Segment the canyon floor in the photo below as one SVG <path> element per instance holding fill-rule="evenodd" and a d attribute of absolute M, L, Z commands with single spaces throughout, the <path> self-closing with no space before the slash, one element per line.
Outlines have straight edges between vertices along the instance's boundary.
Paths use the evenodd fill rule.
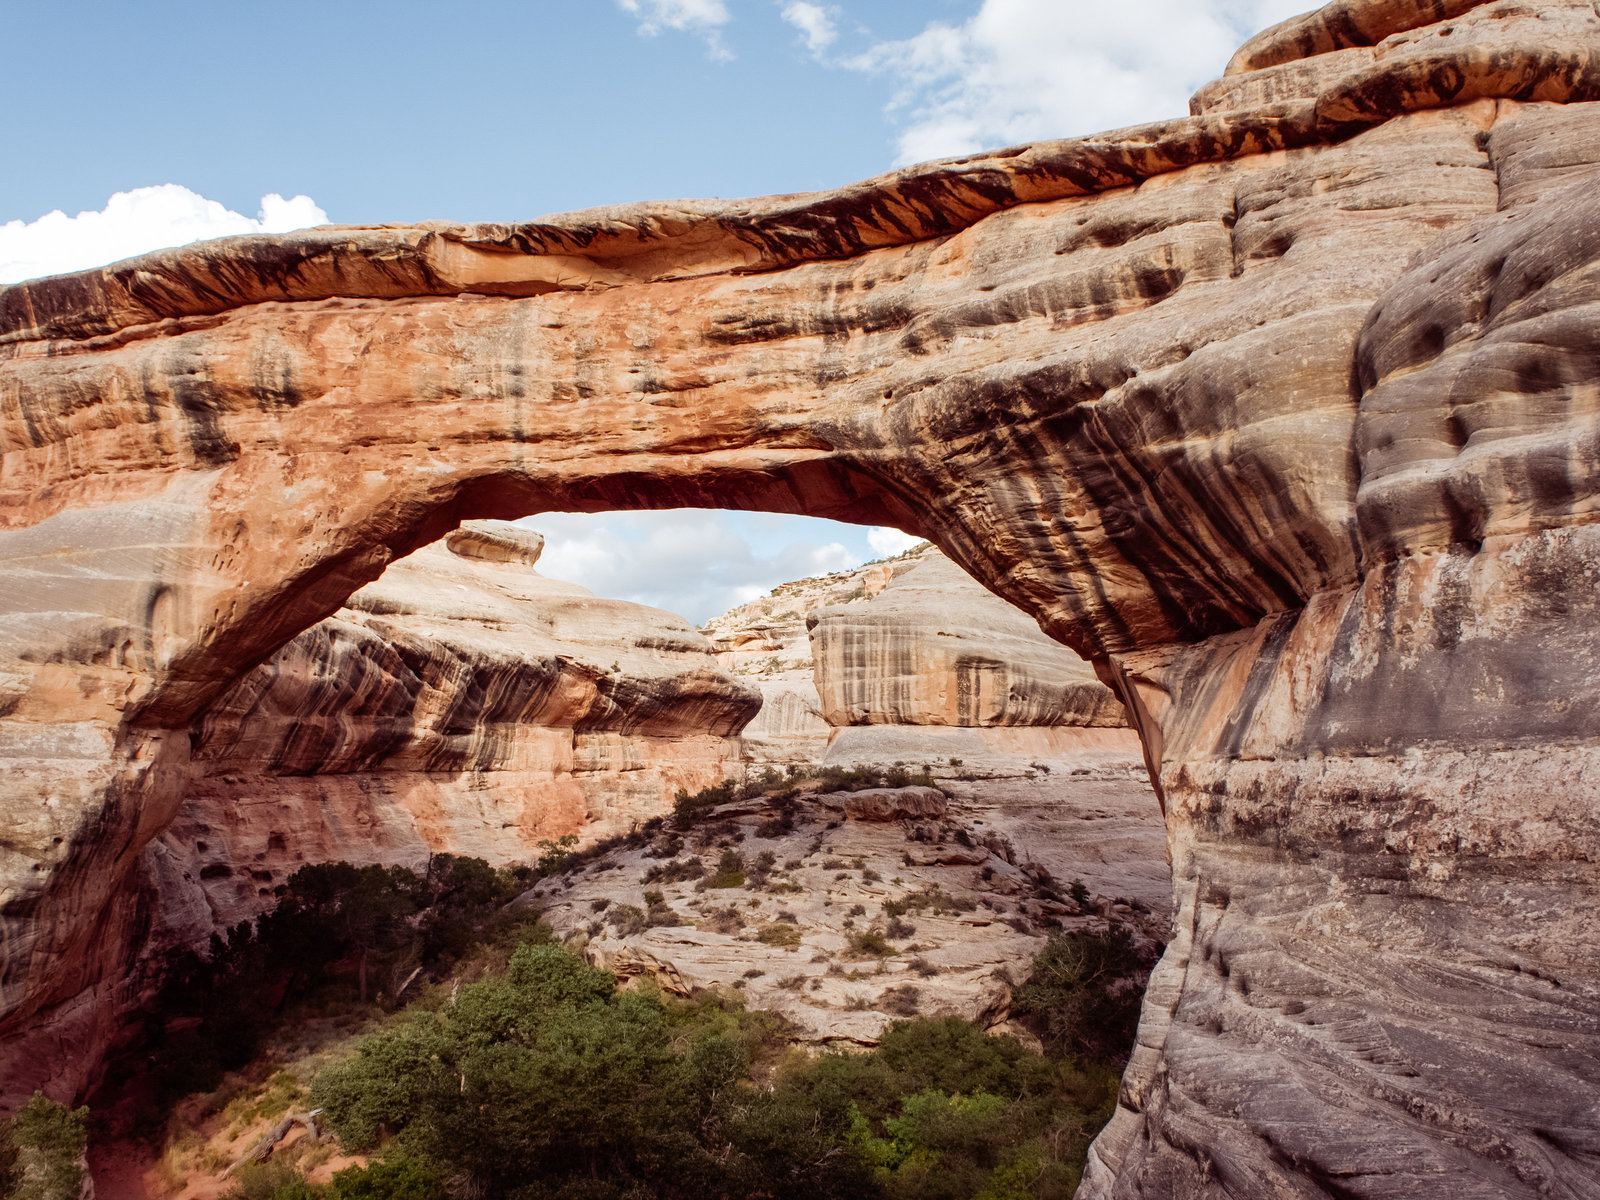
<path fill-rule="evenodd" d="M 1168 934 L 1171 890 L 1162 852 L 1162 827 L 1148 783 L 1113 765 L 1075 775 L 1039 768 L 982 774 L 946 764 L 933 770 L 934 787 L 827 793 L 804 785 L 786 805 L 763 798 L 714 807 L 686 832 L 666 828 L 642 844 L 620 844 L 576 870 L 541 882 L 528 897 L 563 938 L 583 946 L 586 958 L 621 975 L 646 975 L 685 995 L 702 988 L 738 987 L 751 1006 L 777 1011 L 790 1022 L 797 1042 L 870 1044 L 895 1017 L 951 1015 L 1007 1028 L 1010 992 L 1052 929 L 1125 924 L 1145 943 L 1164 944 Z"/>
<path fill-rule="evenodd" d="M 1111 756 L 1095 765 L 972 766 L 962 761 L 906 764 L 910 787 L 860 787 L 896 769 L 767 771 L 765 794 L 702 806 L 689 823 L 669 818 L 592 847 L 511 903 L 529 916 L 537 911 L 565 943 L 624 978 L 647 977 L 669 993 L 739 992 L 748 1007 L 777 1013 L 786 1037 L 798 1047 L 871 1046 L 889 1022 L 903 1017 L 956 1015 L 1031 1040 L 1010 1015 L 1010 995 L 1052 929 L 1127 927 L 1151 959 L 1168 934 L 1171 892 L 1162 854 L 1163 828 L 1153 794 L 1136 765 Z M 99 1200 L 213 1200 L 234 1186 L 224 1173 L 289 1112 L 305 1108 L 311 1080 L 360 1036 L 397 1019 L 376 1005 L 334 1013 L 305 1012 L 274 1033 L 258 1058 L 210 1092 L 187 1097 L 174 1106 L 160 1133 L 151 1139 L 101 1137 L 90 1152 Z M 273 1154 L 316 1183 L 354 1161 L 328 1139 L 314 1143 L 296 1129 Z M 436 1003 L 494 965 L 475 958 L 423 986 Z"/>

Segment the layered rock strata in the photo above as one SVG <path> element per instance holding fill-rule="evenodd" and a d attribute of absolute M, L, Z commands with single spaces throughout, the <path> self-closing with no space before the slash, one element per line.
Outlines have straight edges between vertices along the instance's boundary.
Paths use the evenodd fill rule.
<path fill-rule="evenodd" d="M 764 708 L 745 730 L 746 755 L 752 763 L 872 764 L 956 759 L 960 764 L 987 772 L 1027 770 L 1035 761 L 1126 774 L 1139 763 L 1139 750 L 1120 703 L 1082 658 L 1042 634 L 1034 621 L 984 588 L 930 545 L 922 545 L 896 557 L 846 572 L 780 585 L 767 596 L 731 610 L 704 626 L 725 669 L 763 691 Z"/>
<path fill-rule="evenodd" d="M 896 577 L 927 553 L 938 553 L 924 545 L 896 557 L 849 570 L 780 584 L 763 597 L 728 610 L 700 627 L 712 643 L 719 665 L 742 682 L 761 691 L 762 709 L 743 731 L 746 760 L 754 765 L 814 764 L 825 759 L 833 727 L 823 713 L 807 621 L 813 612 L 830 605 L 870 603 Z"/>
<path fill-rule="evenodd" d="M 178 812 L 198 723 L 239 678 L 403 556 L 469 518 L 616 507 L 729 506 L 838 517 L 917 532 L 1085 657 L 1127 705 L 1167 811 L 1179 931 L 1155 976 L 1118 1116 L 1095 1145 L 1085 1196 L 1586 1196 L 1600 1188 L 1600 970 L 1593 916 L 1600 893 L 1600 532 L 1600 15 L 1590 1 L 1342 0 L 1256 40 L 1188 117 L 1137 129 L 930 164 L 817 196 L 608 209 L 521 225 L 341 229 L 212 243 L 0 292 L 0 552 L 8 582 L 0 624 L 0 756 L 5 759 L 0 1031 L 18 1084 L 36 1049 L 20 1034 L 75 1039 L 123 960 L 133 864 Z"/>
<path fill-rule="evenodd" d="M 271 890 L 303 863 L 338 860 L 416 865 L 436 851 L 479 856 L 496 863 L 537 861 L 540 842 L 575 833 L 589 839 L 623 831 L 668 809 L 675 790 L 709 787 L 740 769 L 739 730 L 756 710 L 760 698 L 718 669 L 704 638 L 673 613 L 595 596 L 580 586 L 544 578 L 532 569 L 544 542 L 540 535 L 500 522 L 475 522 L 400 561 L 245 677 L 207 712 L 192 756 L 195 771 L 176 819 L 146 850 L 145 869 L 157 895 L 162 944 L 190 944 L 273 903 Z"/>
<path fill-rule="evenodd" d="M 822 715 L 832 728 L 826 761 L 843 765 L 905 761 L 921 764 L 939 759 L 988 776 L 1049 771 L 1130 779 L 1155 810 L 1141 767 L 1138 738 L 1128 727 L 1123 706 L 1079 655 L 1044 636 L 1032 619 L 976 583 L 945 556 L 930 548 L 911 559 L 871 601 L 819 608 L 806 618 Z"/>

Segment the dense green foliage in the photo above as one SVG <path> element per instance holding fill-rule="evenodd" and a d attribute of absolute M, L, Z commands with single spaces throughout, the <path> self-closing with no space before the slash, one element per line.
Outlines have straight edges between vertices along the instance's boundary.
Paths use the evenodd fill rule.
<path fill-rule="evenodd" d="M 372 1157 L 321 1185 L 312 1185 L 291 1165 L 270 1161 L 238 1171 L 231 1200 L 659 1200 L 732 1198 L 1021 1200 L 1071 1197 L 1089 1140 L 1109 1115 L 1132 1036 L 1147 962 L 1125 929 L 1052 934 L 1013 1008 L 1044 1040 L 1045 1055 L 956 1019 L 896 1021 L 871 1052 L 807 1054 L 790 1048 L 777 1016 L 745 1010 L 736 992 L 678 1001 L 647 987 L 628 989 L 550 941 L 531 913 L 508 914 L 504 903 L 538 874 L 571 869 L 572 847 L 551 843 L 537 872 L 495 872 L 480 860 L 437 857 L 424 873 L 340 863 L 303 868 L 281 889 L 275 911 L 213 940 L 209 957 L 185 963 L 151 1014 L 153 1057 L 170 1095 L 204 1086 L 252 1057 L 264 1030 L 283 1018 L 286 997 L 361 1010 L 385 1022 L 315 1080 L 310 1098 L 345 1149 Z M 749 857 L 729 849 L 706 875 L 707 887 L 736 886 L 775 868 L 772 853 Z M 462 982 L 484 972 L 484 948 L 495 947 L 488 979 L 429 991 L 421 1003 L 399 1012 L 416 977 L 440 979 L 465 955 L 475 956 Z M 663 894 L 646 891 L 648 909 L 597 900 L 596 919 L 642 928 L 656 922 Z M 895 915 L 962 910 L 971 903 L 929 888 L 898 901 Z M 81 1146 L 82 1114 L 39 1110 L 33 1144 L 60 1145 L 75 1119 Z M 794 927 L 776 921 L 756 932 L 764 942 L 793 936 Z M 896 953 L 862 937 L 857 956 Z M 916 987 L 907 984 L 908 1003 L 891 1011 L 915 1013 Z"/>
<path fill-rule="evenodd" d="M 6 1200 L 78 1200 L 83 1185 L 88 1109 L 71 1110 L 38 1092 L 16 1112 L 0 1136 L 0 1170 L 4 1174 L 0 1188 Z"/>
<path fill-rule="evenodd" d="M 121 1064 L 113 1064 L 108 1089 L 118 1086 L 117 1072 L 141 1074 L 154 1089 L 150 1119 L 177 1096 L 216 1087 L 224 1072 L 241 1067 L 256 1055 L 264 1032 L 281 1020 L 286 1003 L 317 997 L 330 1004 L 358 1007 L 373 1001 L 392 1009 L 420 977 L 443 974 L 462 956 L 498 939 L 509 946 L 535 937 L 535 915 L 506 912 L 504 902 L 531 884 L 537 874 L 527 869 L 496 870 L 480 859 L 437 855 L 420 875 L 403 867 L 356 866 L 343 862 L 302 866 L 279 890 L 275 910 L 212 937 L 208 955 L 189 955 L 174 964 L 157 999 L 146 1012 L 145 1036 Z"/>
<path fill-rule="evenodd" d="M 650 990 L 618 991 L 613 977 L 553 945 L 517 949 L 503 978 L 472 984 L 439 1011 L 411 1011 L 390 1029 L 363 1039 L 354 1055 L 318 1078 L 312 1097 L 347 1149 L 386 1154 L 380 1168 L 413 1189 L 402 1193 L 378 1178 L 317 1191 L 288 1181 L 271 1198 L 428 1195 L 427 1187 L 445 1187 L 448 1194 L 527 1199 L 549 1197 L 894 1197 L 1070 1197 L 1088 1140 L 1109 1113 L 1117 1085 L 1114 1074 L 1031 1053 L 1013 1038 L 991 1037 L 960 1019 L 897 1021 L 872 1053 L 805 1054 L 785 1051 L 775 1017 L 743 1010 L 733 998 L 675 1001 Z"/>
<path fill-rule="evenodd" d="M 1113 924 L 1102 931 L 1055 932 L 1035 959 L 1029 980 L 1013 996 L 1013 1013 L 1028 1023 L 1051 1052 L 1123 1067 L 1132 1048 L 1151 960 L 1140 954 L 1127 927 Z"/>

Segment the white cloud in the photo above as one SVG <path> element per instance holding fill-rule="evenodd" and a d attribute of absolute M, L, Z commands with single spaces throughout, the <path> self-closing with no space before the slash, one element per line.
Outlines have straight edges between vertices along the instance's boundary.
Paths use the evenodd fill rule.
<path fill-rule="evenodd" d="M 844 543 L 859 540 L 860 529 L 819 520 L 705 510 L 593 514 L 547 513 L 523 521 L 548 539 L 537 569 L 547 576 L 581 584 L 599 595 L 665 608 L 698 624 L 736 605 L 755 599 L 781 582 L 853 568 L 865 560 L 866 554 Z"/>
<path fill-rule="evenodd" d="M 838 11 L 835 6 L 826 6 L 801 0 L 793 0 L 783 5 L 781 12 L 782 19 L 800 31 L 804 38 L 807 49 L 813 56 L 819 56 L 839 37 L 834 18 Z"/>
<path fill-rule="evenodd" d="M 666 30 L 697 34 L 704 39 L 711 57 L 719 61 L 730 61 L 734 56 L 721 41 L 720 29 L 732 19 L 723 0 L 616 0 L 622 10 L 638 18 L 638 30 L 642 35 L 654 36 Z"/>
<path fill-rule="evenodd" d="M 867 533 L 867 541 L 874 551 L 882 557 L 890 557 L 898 555 L 921 543 L 924 539 L 906 534 L 899 530 L 889 527 L 874 527 Z"/>
<path fill-rule="evenodd" d="M 275 193 L 263 197 L 256 218 L 246 217 L 177 184 L 167 184 L 114 193 L 103 210 L 82 212 L 72 218 L 57 210 L 28 223 L 16 219 L 0 226 L 0 284 L 99 266 L 161 248 L 227 235 L 260 232 L 275 233 L 327 223 L 327 214 L 307 196 L 299 195 L 287 200 Z"/>
<path fill-rule="evenodd" d="M 910 39 L 878 43 L 843 63 L 853 69 L 886 75 L 899 84 L 888 111 L 902 122 L 897 158 L 903 163 L 978 151 L 1030 140 L 1086 134 L 1185 114 L 1193 88 L 1219 75 L 1239 43 L 1258 30 L 1308 8 L 1304 0 L 1018 0 L 984 0 L 976 13 L 960 25 L 934 21 Z"/>

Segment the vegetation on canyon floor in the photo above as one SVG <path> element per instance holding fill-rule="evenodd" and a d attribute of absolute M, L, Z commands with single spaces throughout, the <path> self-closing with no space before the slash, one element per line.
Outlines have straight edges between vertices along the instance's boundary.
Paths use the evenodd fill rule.
<path fill-rule="evenodd" d="M 69 1109 L 37 1092 L 0 1130 L 0 1193 L 8 1200 L 56 1200 L 57 1196 L 75 1199 L 80 1195 L 84 1159 L 88 1138 L 88 1108 Z"/>
<path fill-rule="evenodd" d="M 762 798 L 782 811 L 784 800 L 792 800 L 803 790 L 810 792 L 855 791 L 883 787 L 933 786 L 933 778 L 927 769 L 912 771 L 901 763 L 887 768 L 872 766 L 843 767 L 838 765 L 808 766 L 791 765 L 784 772 L 770 766 L 759 772 L 753 772 L 743 784 L 730 780 L 691 794 L 681 789 L 675 797 L 672 825 L 679 830 L 687 830 L 706 818 L 719 806 Z"/>
<path fill-rule="evenodd" d="M 302 868 L 282 889 L 276 910 L 212 940 L 209 955 L 184 962 L 152 1006 L 145 1039 L 106 1089 L 149 1117 L 140 1132 L 165 1146 L 172 1176 L 228 1164 L 199 1147 L 193 1124 L 209 1113 L 255 1139 L 262 1121 L 317 1107 L 352 1164 L 314 1185 L 305 1172 L 329 1176 L 334 1139 L 301 1139 L 234 1173 L 231 1196 L 245 1200 L 442 1200 L 447 1197 L 670 1197 L 674 1196 L 1069 1197 L 1089 1141 L 1111 1112 L 1146 969 L 1124 934 L 1055 933 L 1013 1007 L 1043 1042 L 1044 1054 L 955 1018 L 897 1020 L 870 1051 L 810 1053 L 792 1046 L 781 1017 L 747 1008 L 733 989 L 675 999 L 647 983 L 626 988 L 557 944 L 532 912 L 505 905 L 539 875 L 570 869 L 574 856 L 557 844 L 534 870 L 496 871 L 480 860 L 438 857 L 422 872 L 334 863 Z"/>

